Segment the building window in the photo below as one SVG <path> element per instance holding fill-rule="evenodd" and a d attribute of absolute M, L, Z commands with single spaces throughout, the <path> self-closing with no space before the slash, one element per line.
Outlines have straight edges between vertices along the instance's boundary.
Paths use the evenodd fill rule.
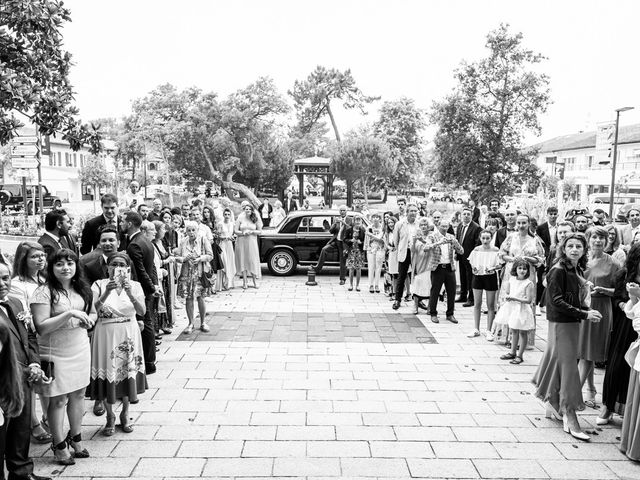
<path fill-rule="evenodd" d="M 70 155 L 68 152 L 65 152 L 65 165 L 66 167 L 70 167 L 71 166 L 71 162 Z"/>
<path fill-rule="evenodd" d="M 588 157 L 587 155 L 587 160 L 588 168 L 591 169 L 594 165 L 594 157 L 593 155 L 589 155 Z"/>
<path fill-rule="evenodd" d="M 568 171 L 575 170 L 576 168 L 576 157 L 567 157 L 562 160 L 564 160 L 565 168 Z"/>
<path fill-rule="evenodd" d="M 57 152 L 57 162 L 58 166 L 62 166 L 62 162 L 61 157 L 62 159 L 61 154 L 62 156 L 61 152 Z"/>
<path fill-rule="evenodd" d="M 73 166 L 76 167 L 77 167 L 77 154 L 75 153 L 73 153 Z"/>
<path fill-rule="evenodd" d="M 50 153 L 49 158 L 49 166 L 53 166 L 55 162 L 55 160 L 54 155 L 56 154 Z"/>

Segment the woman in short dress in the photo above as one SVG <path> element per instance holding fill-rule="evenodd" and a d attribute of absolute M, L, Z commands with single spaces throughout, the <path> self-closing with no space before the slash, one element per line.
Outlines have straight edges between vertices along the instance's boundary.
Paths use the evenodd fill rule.
<path fill-rule="evenodd" d="M 377 212 L 370 213 L 371 224 L 367 229 L 365 239 L 364 249 L 367 253 L 367 261 L 369 288 L 369 293 L 380 293 L 380 277 L 385 256 L 385 245 L 383 235 L 383 227 L 381 223 L 381 215 Z"/>
<path fill-rule="evenodd" d="M 589 245 L 589 253 L 585 276 L 586 280 L 591 283 L 591 308 L 601 313 L 602 319 L 599 323 L 585 322 L 580 323 L 579 350 L 579 361 L 580 376 L 582 384 L 587 383 L 587 398 L 584 403 L 591 408 L 596 408 L 596 388 L 594 380 L 594 363 L 606 361 L 609 346 L 612 321 L 612 306 L 611 299 L 614 293 L 614 277 L 619 268 L 617 264 L 610 255 L 603 252 L 608 240 L 608 233 L 605 228 L 597 226 L 590 228 L 587 232 L 587 238 Z"/>
<path fill-rule="evenodd" d="M 261 232 L 263 225 L 252 204 L 245 200 L 242 204 L 243 211 L 238 217 L 235 223 L 235 227 L 234 232 L 237 237 L 235 248 L 235 253 L 236 271 L 243 277 L 243 289 L 247 289 L 247 277 L 251 277 L 253 282 L 253 287 L 258 289 L 256 280 L 261 278 L 261 271 L 257 235 Z"/>
<path fill-rule="evenodd" d="M 91 290 L 81 279 L 77 264 L 78 259 L 75 253 L 68 249 L 61 249 L 53 254 L 48 260 L 48 283 L 37 288 L 31 300 L 31 309 L 36 329 L 39 334 L 38 342 L 41 360 L 45 362 L 42 370 L 54 379 L 50 384 L 36 387 L 36 391 L 49 399 L 48 418 L 53 440 L 52 449 L 59 464 L 72 466 L 75 462 L 67 447 L 70 446 L 74 451 L 75 458 L 87 458 L 90 454 L 83 448 L 81 433 L 85 391 L 90 380 L 91 354 L 89 339 L 87 332 L 94 324 L 94 315 L 90 316 L 93 300 Z M 70 429 L 66 437 L 63 433 L 65 413 L 69 421 Z M 52 372 L 46 363 L 53 364 Z"/>
<path fill-rule="evenodd" d="M 177 261 L 182 263 L 180 275 L 178 279 L 178 294 L 186 299 L 186 311 L 189 324 L 183 333 L 190 334 L 194 327 L 194 302 L 197 302 L 200 316 L 200 330 L 205 333 L 211 330 L 205 322 L 206 310 L 204 299 L 208 294 L 211 286 L 205 283 L 204 274 L 208 274 L 212 257 L 211 245 L 205 238 L 197 235 L 198 224 L 188 220 L 185 224 L 186 236 L 175 252 Z"/>
<path fill-rule="evenodd" d="M 233 242 L 235 237 L 234 232 L 234 223 L 232 219 L 232 212 L 229 208 L 225 208 L 223 212 L 223 221 L 218 223 L 218 234 L 219 244 L 222 251 L 221 256 L 224 264 L 224 268 L 218 272 L 218 278 L 217 285 L 218 291 L 227 290 L 234 287 L 234 279 L 236 274 L 235 255 L 234 246 Z"/>
<path fill-rule="evenodd" d="M 138 402 L 138 396 L 147 389 L 142 342 L 140 331 L 143 327 L 143 322 L 137 322 L 136 315 L 143 317 L 146 311 L 144 293 L 139 282 L 131 280 L 128 276 L 130 269 L 130 258 L 124 253 L 118 252 L 111 255 L 108 260 L 109 277 L 95 282 L 92 287 L 94 303 L 97 314 L 96 324 L 93 335 L 90 391 L 92 400 L 104 401 L 107 413 L 107 421 L 102 433 L 106 436 L 114 435 L 115 428 L 115 415 L 112 408 L 119 399 L 123 402 L 120 417 L 120 426 L 123 432 L 130 433 L 134 430 L 129 423 L 129 404 Z M 120 279 L 115 274 L 119 268 L 128 273 Z"/>

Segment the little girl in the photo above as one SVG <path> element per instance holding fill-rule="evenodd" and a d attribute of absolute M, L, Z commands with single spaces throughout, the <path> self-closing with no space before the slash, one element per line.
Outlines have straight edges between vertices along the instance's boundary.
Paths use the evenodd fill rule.
<path fill-rule="evenodd" d="M 505 292 L 505 301 L 500 308 L 495 319 L 495 323 L 508 325 L 512 332 L 511 352 L 501 356 L 501 360 L 510 360 L 511 364 L 519 364 L 523 362 L 523 353 L 527 344 L 528 331 L 533 329 L 535 325 L 532 304 L 534 297 L 534 284 L 529 278 L 531 265 L 522 258 L 515 258 Z"/>
<path fill-rule="evenodd" d="M 348 247 L 348 252 L 344 252 L 347 255 L 346 266 L 349 272 L 349 280 L 350 284 L 349 291 L 353 291 L 353 285 L 354 273 L 356 277 L 356 291 L 360 291 L 359 287 L 361 276 L 361 270 L 364 265 L 364 253 L 363 248 L 365 236 L 365 230 L 363 226 L 363 219 L 359 216 L 354 216 L 354 226 L 348 229 L 345 236 L 345 242 Z"/>
<path fill-rule="evenodd" d="M 482 308 L 482 302 L 483 292 L 486 292 L 487 306 L 487 327 L 485 335 L 487 341 L 494 341 L 494 336 L 491 331 L 495 312 L 495 299 L 498 288 L 498 280 L 497 271 L 502 267 L 498 257 L 499 249 L 491 244 L 493 236 L 491 231 L 487 230 L 481 230 L 480 235 L 481 245 L 475 248 L 471 253 L 468 259 L 472 267 L 473 276 L 472 283 L 474 298 L 474 319 L 475 329 L 466 336 L 471 338 L 480 336 L 480 319 Z"/>

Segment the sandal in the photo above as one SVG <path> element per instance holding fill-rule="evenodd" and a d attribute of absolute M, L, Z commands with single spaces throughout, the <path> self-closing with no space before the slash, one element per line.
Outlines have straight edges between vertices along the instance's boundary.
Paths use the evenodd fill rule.
<path fill-rule="evenodd" d="M 210 328 L 206 323 L 202 323 L 200 327 L 200 329 L 201 331 L 207 333 L 205 332 L 210 332 Z"/>
<path fill-rule="evenodd" d="M 523 363 L 523 358 L 519 356 L 515 356 L 515 358 L 508 363 L 516 365 Z"/>
<path fill-rule="evenodd" d="M 31 436 L 33 443 L 44 444 L 48 443 L 52 441 L 52 435 L 46 431 L 44 427 L 40 423 L 35 426 L 31 428 Z M 42 433 L 36 434 L 33 432 L 38 428 L 42 429 Z"/>
<path fill-rule="evenodd" d="M 510 353 L 505 354 L 501 356 L 500 357 L 501 360 L 511 360 L 516 358 L 516 355 L 512 353 L 508 352 Z"/>
<path fill-rule="evenodd" d="M 65 440 L 56 445 L 52 442 L 51 449 L 54 454 L 55 459 L 59 465 L 74 465 L 75 461 L 68 449 L 67 441 Z"/>
<path fill-rule="evenodd" d="M 80 450 L 77 445 L 77 444 L 81 442 L 82 440 L 81 432 L 76 435 L 72 436 L 70 431 L 69 431 L 66 439 L 67 443 L 74 451 L 74 458 L 88 458 L 91 456 L 86 448 Z"/>
<path fill-rule="evenodd" d="M 191 334 L 193 331 L 193 325 L 191 324 L 189 324 L 185 329 L 183 332 L 185 334 Z"/>
<path fill-rule="evenodd" d="M 129 419 L 125 416 L 124 418 L 121 411 L 119 416 L 120 418 L 120 422 L 121 422 L 119 426 L 124 433 L 129 433 L 133 432 L 133 427 L 127 422 L 124 421 Z"/>
<path fill-rule="evenodd" d="M 107 414 L 107 421 L 106 425 L 102 431 L 102 435 L 107 436 L 112 436 L 115 432 L 115 421 L 116 417 L 115 415 L 111 416 Z"/>

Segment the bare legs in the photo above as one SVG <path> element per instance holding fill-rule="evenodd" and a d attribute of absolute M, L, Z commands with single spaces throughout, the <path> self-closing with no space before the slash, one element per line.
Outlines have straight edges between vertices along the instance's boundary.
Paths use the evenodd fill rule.
<path fill-rule="evenodd" d="M 473 289 L 474 301 L 474 312 L 473 310 L 475 330 L 480 331 L 480 324 L 482 305 L 482 301 L 483 293 L 486 293 L 487 309 L 488 309 L 487 318 L 487 332 L 491 332 L 492 327 L 495 314 L 495 303 L 496 291 L 488 291 L 477 289 Z"/>
<path fill-rule="evenodd" d="M 590 360 L 580 359 L 578 364 L 580 376 L 581 385 L 587 384 L 587 390 L 590 394 L 585 402 L 586 406 L 595 407 L 595 402 L 596 388 L 594 380 L 594 362 Z"/>
<path fill-rule="evenodd" d="M 64 427 L 65 409 L 70 425 L 70 434 L 72 437 L 81 433 L 82 423 L 82 419 L 84 412 L 84 396 L 85 390 L 84 388 L 68 394 L 52 397 L 49 400 L 48 415 L 50 427 L 54 445 L 58 445 L 66 439 L 64 432 Z M 69 451 L 66 448 L 55 451 L 60 453 L 60 457 L 65 458 L 70 457 Z M 75 451 L 83 451 L 81 441 L 72 443 Z"/>
<path fill-rule="evenodd" d="M 528 334 L 528 330 L 522 330 L 512 329 L 512 336 L 511 355 L 522 360 L 523 358 L 523 354 L 525 350 L 527 344 Z"/>
<path fill-rule="evenodd" d="M 353 290 L 353 281 L 355 275 L 356 281 L 356 290 L 359 291 L 359 286 L 361 278 L 361 269 L 349 269 L 349 279 L 350 285 L 349 290 Z"/>

